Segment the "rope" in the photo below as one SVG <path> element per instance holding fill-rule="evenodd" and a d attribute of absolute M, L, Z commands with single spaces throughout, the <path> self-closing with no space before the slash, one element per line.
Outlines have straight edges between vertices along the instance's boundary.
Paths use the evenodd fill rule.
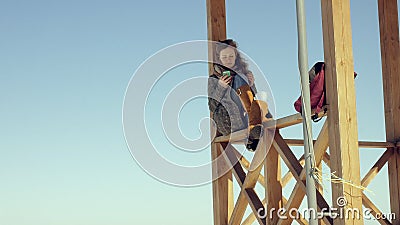
<path fill-rule="evenodd" d="M 370 192 L 370 193 L 374 194 L 374 192 L 369 189 L 368 188 L 361 185 L 357 185 L 352 182 L 353 181 L 346 180 L 337 176 L 335 173 L 336 173 L 336 171 L 331 173 L 324 173 L 316 167 L 314 167 L 312 171 L 313 171 L 312 175 L 318 184 L 322 186 L 325 189 L 323 184 L 322 184 L 321 180 L 325 180 L 336 184 L 343 184 L 348 185 L 361 190 Z"/>

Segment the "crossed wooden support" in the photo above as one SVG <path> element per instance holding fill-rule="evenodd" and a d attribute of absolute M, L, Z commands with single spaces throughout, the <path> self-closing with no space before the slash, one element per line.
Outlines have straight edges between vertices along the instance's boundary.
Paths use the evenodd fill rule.
<path fill-rule="evenodd" d="M 294 218 L 300 224 L 308 224 L 307 220 L 300 215 L 293 216 L 288 214 L 294 210 L 298 210 L 306 193 L 306 172 L 304 167 L 303 169 L 304 160 L 303 156 L 298 159 L 291 150 L 288 144 L 299 145 L 299 141 L 292 142 L 284 139 L 279 132 L 279 129 L 271 129 L 271 121 L 265 123 L 264 135 L 258 145 L 251 162 L 250 162 L 231 144 L 243 141 L 246 137 L 247 130 L 234 133 L 229 137 L 219 137 L 214 140 L 214 144 L 219 144 L 226 161 L 232 166 L 232 172 L 240 187 L 240 191 L 230 215 L 228 217 L 227 224 L 232 225 L 248 225 L 257 220 L 259 224 L 273 224 L 284 225 L 291 224 Z M 362 180 L 360 185 L 367 187 L 373 179 L 395 152 L 397 147 L 393 143 L 377 142 L 362 142 L 365 146 L 370 147 L 375 146 L 388 148 L 372 167 Z M 322 160 L 330 167 L 330 156 L 326 151 L 328 147 L 329 138 L 327 120 L 321 130 L 318 137 L 314 142 L 315 158 L 315 166 L 320 168 Z M 297 114 L 274 121 L 281 128 L 296 124 L 301 122 L 301 117 Z M 363 205 L 371 210 L 373 216 L 380 215 L 384 215 L 363 192 L 362 197 Z M 319 211 L 323 209 L 330 212 L 330 207 L 320 191 L 321 187 L 316 187 L 317 191 L 317 203 Z M 290 196 L 287 200 L 282 194 L 282 190 L 290 180 L 291 178 L 295 179 L 296 183 Z M 265 189 L 265 199 L 261 200 L 254 189 L 258 181 Z M 334 224 L 333 218 L 328 214 L 324 214 L 322 218 L 321 224 Z M 280 162 L 280 157 L 290 170 L 281 178 Z M 388 225 L 393 224 L 387 219 L 377 218 L 380 224 Z M 248 217 L 243 219 L 248 204 L 253 211 Z M 285 208 L 283 215 L 282 212 L 278 218 L 277 209 Z M 265 177 L 260 174 L 263 166 L 265 170 Z M 231 142 L 228 142 L 229 138 L 231 138 Z M 272 143 L 267 142 L 272 139 Z"/>
<path fill-rule="evenodd" d="M 238 160 L 239 153 L 230 143 L 224 142 L 225 137 L 221 137 L 215 141 L 220 143 L 225 150 L 223 153 L 233 168 L 233 173 L 241 189 L 228 224 L 239 224 L 243 218 L 247 204 L 249 204 L 256 218 L 260 224 L 266 224 L 268 219 L 270 223 L 272 222 L 280 224 L 285 223 L 291 223 L 287 220 L 282 220 L 278 221 L 276 216 L 272 218 L 260 217 L 260 213 L 268 215 L 266 212 L 271 212 L 272 206 L 277 207 L 282 207 L 285 205 L 287 209 L 299 206 L 305 194 L 305 170 L 295 156 L 279 133 L 272 129 L 270 129 L 267 123 L 263 138 L 261 139 L 251 163 L 250 163 L 241 155 Z M 299 192 L 299 195 L 295 195 L 287 200 L 282 196 L 282 184 L 280 181 L 280 175 L 276 174 L 281 171 L 277 166 L 279 163 L 279 155 L 284 160 L 292 175 L 298 182 L 295 188 L 295 192 Z M 256 182 L 260 180 L 260 174 L 263 164 L 265 164 L 265 172 L 270 183 L 275 181 L 275 185 L 266 188 L 266 193 L 267 199 L 261 201 L 254 190 Z M 327 129 L 325 125 L 316 143 L 316 148 L 318 145 L 319 159 L 319 163 L 321 162 L 327 146 Z M 281 120 L 277 122 L 277 126 L 284 127 L 289 126 L 301 122 L 299 114 Z M 330 207 L 318 191 L 318 204 L 320 208 L 328 208 Z M 243 134 L 231 134 L 230 138 L 234 137 L 234 141 L 243 139 Z M 332 224 L 332 220 L 328 215 L 325 219 L 327 223 Z M 246 175 L 242 166 L 237 162 L 241 162 L 248 171 Z M 263 205 L 265 201 L 270 201 L 268 205 L 266 210 Z M 251 219 L 247 218 L 244 223 L 250 223 Z M 305 224 L 304 218 L 297 219 Z M 284 177 L 285 183 L 290 179 Z M 271 139 L 274 143 L 266 143 Z M 278 191 L 279 195 L 275 195 Z M 270 171 L 269 168 L 275 172 Z M 269 150 L 267 151 L 267 145 Z"/>

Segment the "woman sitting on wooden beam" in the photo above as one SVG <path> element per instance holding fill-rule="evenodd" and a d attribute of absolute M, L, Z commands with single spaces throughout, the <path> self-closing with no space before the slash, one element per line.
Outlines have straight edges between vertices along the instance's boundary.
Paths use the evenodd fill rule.
<path fill-rule="evenodd" d="M 255 150 L 263 131 L 263 127 L 262 122 L 264 117 L 273 118 L 268 111 L 268 107 L 266 102 L 254 99 L 256 92 L 254 81 L 254 77 L 248 66 L 237 49 L 237 43 L 230 39 L 218 42 L 216 49 L 216 63 L 214 63 L 214 72 L 209 78 L 208 84 L 209 108 L 212 114 L 217 130 L 217 135 L 228 135 L 233 132 L 245 129 L 250 127 L 246 148 L 251 151 Z"/>

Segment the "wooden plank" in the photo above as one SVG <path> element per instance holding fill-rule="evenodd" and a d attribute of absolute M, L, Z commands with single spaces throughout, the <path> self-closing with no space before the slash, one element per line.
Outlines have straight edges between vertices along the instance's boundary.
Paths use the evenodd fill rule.
<path fill-rule="evenodd" d="M 278 153 L 272 145 L 266 157 L 265 164 L 264 163 L 265 184 L 266 208 L 266 212 L 269 212 L 274 209 L 276 210 L 283 207 L 281 177 L 281 171 L 280 158 Z M 271 217 L 267 217 L 268 224 L 276 224 L 276 221 L 279 219 L 277 214 L 273 213 Z"/>
<path fill-rule="evenodd" d="M 225 0 L 206 0 L 207 16 L 207 23 L 208 41 L 217 41 L 226 39 L 226 15 Z M 215 46 L 210 43 L 208 53 L 209 62 L 213 62 L 216 55 L 214 49 Z M 213 74 L 213 67 L 211 63 L 209 65 L 209 74 Z"/>
<path fill-rule="evenodd" d="M 360 185 L 360 180 L 358 136 L 355 91 L 353 75 L 354 71 L 352 47 L 352 38 L 350 14 L 350 0 L 326 0 L 321 2 L 323 32 L 325 71 L 325 79 L 327 99 L 327 104 L 329 108 L 328 122 L 329 126 L 329 145 L 331 156 L 331 169 L 336 172 L 338 176 L 346 180 L 352 181 L 356 185 Z M 350 185 L 346 185 L 339 183 L 332 183 L 332 200 L 344 196 L 352 207 L 362 210 L 362 203 L 361 190 Z M 335 225 L 354 224 L 358 224 L 363 223 L 363 219 L 357 220 L 353 219 L 335 218 Z M 337 207 L 336 201 L 334 200 L 334 206 Z"/>
<path fill-rule="evenodd" d="M 301 188 L 301 183 L 299 182 L 297 182 L 286 204 L 285 203 L 285 208 L 288 213 L 291 209 L 298 209 L 305 195 L 305 194 L 304 190 L 302 193 Z M 288 217 L 288 219 L 282 219 L 278 220 L 277 225 L 287 225 L 292 224 L 292 222 L 293 218 L 290 218 L 287 214 L 283 215 Z M 301 195 L 301 197 L 298 196 Z"/>
<path fill-rule="evenodd" d="M 278 129 L 283 128 L 301 123 L 302 121 L 302 117 L 300 113 L 297 113 L 295 114 L 281 118 L 280 119 L 267 121 L 263 123 L 266 128 L 276 128 Z"/>
<path fill-rule="evenodd" d="M 300 179 L 300 175 L 303 169 L 303 168 L 297 160 L 297 159 L 291 150 L 287 145 L 282 137 L 279 133 L 280 132 L 276 132 L 275 135 L 272 146 L 277 150 L 285 163 L 294 176 L 298 181 L 302 181 L 302 179 Z M 297 176 L 299 178 L 296 178 L 296 174 Z"/>
<path fill-rule="evenodd" d="M 324 153 L 325 153 L 328 146 L 328 129 L 327 122 L 325 122 L 318 136 L 317 140 L 314 145 L 315 155 L 316 166 L 320 166 Z M 291 209 L 295 208 L 299 208 L 302 201 L 306 193 L 302 188 L 301 183 L 298 182 L 295 186 L 290 196 L 287 204 L 285 207 L 288 211 Z M 300 178 L 303 182 L 304 181 L 306 174 L 305 168 L 303 168 L 300 174 Z M 291 224 L 291 219 L 286 219 L 288 220 L 280 220 L 278 224 Z"/>
<path fill-rule="evenodd" d="M 379 214 L 380 215 L 384 215 L 373 203 L 363 192 L 362 195 L 362 199 L 363 205 L 367 208 L 369 208 L 374 216 Z M 375 164 L 371 170 L 370 171 L 375 171 L 374 167 L 377 167 L 378 172 L 384 164 L 385 158 L 387 158 L 391 156 L 392 152 L 388 149 L 380 158 Z M 375 176 L 373 175 L 369 175 L 370 173 L 369 171 L 362 181 L 362 186 L 367 186 L 369 183 L 371 179 L 369 176 Z M 325 163 L 329 166 L 330 166 L 330 157 L 328 153 L 325 153 L 324 158 Z M 386 219 L 382 219 L 378 220 L 379 223 L 385 225 L 393 225 Z M 397 215 L 394 217 L 397 218 Z M 373 174 L 377 175 L 374 173 L 373 173 Z"/>
<path fill-rule="evenodd" d="M 256 217 L 254 213 L 250 213 L 247 218 L 243 221 L 241 225 L 249 225 L 253 224 L 253 223 L 256 219 Z M 294 219 L 301 225 L 308 225 L 308 223 L 300 213 L 299 218 Z M 284 197 L 282 197 L 283 203 L 283 205 L 286 205 L 287 203 L 287 199 Z M 262 204 L 265 204 L 266 200 L 265 197 L 262 201 Z M 269 216 L 268 214 L 265 216 Z M 263 185 L 265 185 L 264 183 Z"/>
<path fill-rule="evenodd" d="M 274 129 L 274 128 L 278 129 L 282 128 L 301 123 L 302 122 L 302 118 L 301 114 L 297 113 L 292 115 L 275 120 L 271 120 L 264 122 L 263 123 L 264 127 L 270 129 Z M 248 136 L 249 129 L 244 129 L 244 130 L 236 131 L 229 135 L 216 137 L 214 141 L 215 142 L 235 142 L 233 143 L 243 142 Z"/>
<path fill-rule="evenodd" d="M 381 52 L 382 64 L 382 72 L 383 84 L 384 98 L 385 120 L 387 141 L 392 142 L 400 141 L 400 86 L 400 55 L 399 32 L 398 11 L 397 0 L 378 0 L 379 21 L 380 31 Z"/>
<path fill-rule="evenodd" d="M 234 148 L 235 150 L 236 157 L 237 157 L 240 163 L 244 169 L 248 170 L 250 166 L 250 162 L 242 155 L 241 154 L 236 148 Z M 263 175 L 261 173 L 258 178 L 258 182 L 263 185 L 264 185 L 265 181 L 265 179 Z"/>
<path fill-rule="evenodd" d="M 212 143 L 212 147 L 211 149 L 213 162 L 212 165 L 212 173 L 213 179 L 212 183 L 213 197 L 213 206 L 214 220 L 214 224 L 227 224 L 233 209 L 233 190 L 232 173 L 228 172 L 224 174 L 221 174 L 221 170 L 217 168 L 226 168 L 227 162 L 222 158 L 217 159 L 222 153 L 221 149 L 220 144 L 216 143 Z"/>
<path fill-rule="evenodd" d="M 270 120 L 263 122 L 265 128 L 274 128 L 279 129 L 288 127 L 294 125 L 302 123 L 302 117 L 300 113 L 296 113 L 296 114 L 291 115 L 275 120 Z M 324 107 L 321 112 L 318 113 L 318 118 L 320 118 L 325 116 L 328 115 L 324 113 L 325 109 L 325 107 Z"/>
<path fill-rule="evenodd" d="M 321 175 L 322 169 L 322 159 L 328 147 L 329 138 L 328 133 L 328 126 L 326 120 L 325 122 L 315 143 L 314 142 L 314 146 L 315 160 L 316 166 L 321 172 L 317 172 Z M 323 194 L 322 177 L 320 175 L 319 182 L 320 183 L 316 183 L 319 193 Z M 329 224 L 329 221 L 325 222 L 326 218 L 323 219 L 318 221 L 320 225 L 324 225 Z M 305 169 L 302 170 L 305 171 Z"/>
<path fill-rule="evenodd" d="M 371 212 L 371 213 L 381 225 L 392 225 L 392 223 L 387 219 L 385 219 L 377 218 L 377 215 L 384 215 L 373 203 L 363 192 L 362 197 L 362 201 L 365 207 L 372 211 Z"/>
<path fill-rule="evenodd" d="M 265 131 L 263 136 L 262 137 L 259 141 L 259 143 L 255 152 L 249 168 L 247 174 L 246 179 L 243 185 L 244 188 L 253 188 L 256 182 L 256 180 L 260 173 L 263 163 L 266 158 L 267 153 L 268 153 L 266 148 L 267 144 L 267 140 L 271 140 L 272 138 L 268 137 L 276 132 L 267 132 Z"/>
<path fill-rule="evenodd" d="M 258 212 L 264 212 L 265 210 L 265 209 L 262 202 L 261 202 L 259 198 L 255 192 L 253 188 L 249 188 L 244 190 L 246 191 L 244 192 L 252 210 L 253 210 L 253 214 L 258 214 Z M 268 217 L 267 218 L 258 216 L 256 216 L 257 221 L 262 225 L 267 225 L 266 220 Z"/>
<path fill-rule="evenodd" d="M 241 164 L 244 168 L 248 170 L 250 166 L 250 163 L 244 156 L 240 154 L 240 152 L 235 149 L 235 153 Z M 242 225 L 250 225 L 256 220 L 255 215 L 256 214 L 252 213 L 243 221 Z M 258 178 L 258 183 L 260 183 L 264 188 L 266 187 L 265 178 L 260 174 Z M 296 218 L 296 220 L 299 224 L 303 225 L 308 224 L 306 220 L 300 215 L 300 218 Z M 286 198 L 282 196 L 282 202 L 284 207 L 287 203 L 287 199 Z M 299 161 L 301 165 L 304 165 L 304 156 L 300 157 Z M 287 183 L 289 179 L 290 178 L 286 178 L 287 182 L 281 182 L 281 186 L 284 187 Z M 262 204 L 265 204 L 266 201 L 265 198 L 262 200 Z M 287 176 L 292 173 L 289 172 L 285 175 Z M 267 212 L 269 212 L 268 209 Z"/>
<path fill-rule="evenodd" d="M 273 140 L 273 145 L 276 149 L 289 169 L 293 174 L 294 177 L 299 185 L 299 189 L 297 193 L 303 194 L 303 198 L 306 192 L 306 184 L 304 178 L 302 180 L 300 176 L 302 173 L 305 177 L 305 172 L 303 173 L 303 169 L 292 152 L 278 132 L 276 132 L 274 142 Z M 317 200 L 317 204 L 320 209 L 325 209 L 329 210 L 330 207 L 318 190 L 316 194 Z M 284 220 L 280 219 L 277 224 L 290 224 L 291 220 L 289 218 Z M 328 216 L 324 216 L 324 221 L 328 224 L 333 224 L 332 218 Z"/>
<path fill-rule="evenodd" d="M 245 218 L 241 224 L 242 225 L 252 225 L 253 223 L 256 219 L 256 215 L 258 216 L 258 214 L 256 214 L 254 213 L 255 212 L 251 213 Z M 265 200 L 266 202 L 265 197 L 262 201 L 262 204 L 265 205 Z M 260 213 L 262 216 L 264 212 L 262 212 Z"/>
<path fill-rule="evenodd" d="M 213 179 L 212 185 L 213 187 L 213 203 L 214 225 L 226 225 L 228 222 L 231 214 L 233 201 L 228 199 L 233 198 L 233 191 L 232 193 L 229 191 L 233 189 L 232 178 L 232 173 L 229 172 L 222 176 L 217 179 Z M 206 0 L 207 14 L 207 20 L 208 36 L 208 40 L 214 40 L 226 39 L 225 0 Z M 221 151 L 218 146 L 218 144 L 213 143 L 211 146 L 211 152 L 213 161 L 218 158 L 221 153 Z M 214 57 L 214 48 L 210 44 L 208 53 L 209 61 L 213 61 Z M 212 167 L 213 175 L 218 174 L 220 164 L 214 163 L 213 162 Z M 213 69 L 212 64 L 209 64 L 209 71 L 211 75 Z M 211 113 L 210 115 L 211 119 L 212 117 Z"/>
<path fill-rule="evenodd" d="M 390 142 L 377 142 L 363 141 L 359 141 L 359 148 L 386 148 L 395 147 L 395 144 Z M 290 146 L 304 146 L 304 140 L 302 139 L 284 139 L 286 143 Z M 315 142 L 317 140 L 314 140 L 314 144 Z"/>
<path fill-rule="evenodd" d="M 380 31 L 381 54 L 382 68 L 382 75 L 384 98 L 385 119 L 386 131 L 386 140 L 389 142 L 400 142 L 400 82 L 400 55 L 399 32 L 398 11 L 397 0 L 378 0 L 379 23 Z M 394 151 L 394 155 L 389 159 L 388 166 L 389 177 L 390 199 L 391 211 L 396 214 L 396 219 L 392 224 L 400 225 L 400 158 L 398 151 Z"/>
<path fill-rule="evenodd" d="M 242 188 L 246 177 L 246 175 L 243 169 L 239 163 L 235 153 L 233 152 L 237 150 L 232 146 L 233 145 L 226 143 L 222 143 L 227 146 L 225 150 L 226 155 L 227 159 L 231 164 L 233 167 L 233 173 L 240 187 Z M 239 217 L 243 217 L 245 211 L 247 206 L 246 196 L 242 194 L 239 194 L 232 212 L 230 219 L 229 219 L 227 224 L 240 224 L 240 220 Z"/>
<path fill-rule="evenodd" d="M 240 187 L 242 187 L 245 179 L 246 177 L 246 175 L 243 169 L 239 163 L 238 162 L 238 158 L 237 158 L 235 153 L 236 149 L 230 144 L 226 143 L 221 143 L 221 146 L 226 149 L 224 151 L 226 159 L 230 164 L 230 165 L 233 169 L 233 173 Z"/>
<path fill-rule="evenodd" d="M 363 187 L 367 187 L 370 183 L 380 171 L 384 165 L 385 165 L 388 160 L 393 154 L 393 152 L 389 150 L 386 150 L 373 166 L 364 177 L 361 182 L 361 184 Z"/>
<path fill-rule="evenodd" d="M 393 152 L 393 154 L 388 160 L 388 170 L 389 178 L 390 198 L 391 212 L 395 214 L 397 218 L 393 221 L 393 225 L 400 225 L 400 198 L 400 165 L 400 155 L 399 148 L 395 149 L 394 149 L 393 148 L 389 150 Z"/>
<path fill-rule="evenodd" d="M 271 129 L 279 129 L 287 127 L 294 125 L 299 124 L 302 122 L 302 118 L 301 114 L 297 113 L 292 115 L 288 116 L 275 120 L 270 120 L 263 122 L 264 128 Z M 244 129 L 242 130 L 236 131 L 229 135 L 216 137 L 213 141 L 216 142 L 221 142 L 240 143 L 244 143 L 244 142 L 247 138 L 248 137 L 249 129 Z M 328 114 L 325 114 L 322 110 L 318 115 L 319 118 L 323 117 Z"/>
<path fill-rule="evenodd" d="M 240 224 L 240 223 L 243 218 L 248 202 L 247 194 L 245 189 L 250 189 L 254 188 L 263 165 L 263 161 L 265 160 L 266 150 L 266 142 L 269 132 L 265 132 L 263 138 L 261 138 L 258 145 L 251 163 L 250 164 L 248 172 L 244 181 L 233 211 L 231 219 L 229 221 L 229 225 L 236 225 Z M 251 204 L 257 204 L 252 202 Z"/>
<path fill-rule="evenodd" d="M 359 141 L 359 148 L 388 148 L 396 146 L 393 144 L 395 143 L 387 142 L 375 142 L 363 141 Z"/>
<path fill-rule="evenodd" d="M 239 143 L 245 143 L 243 142 L 247 139 L 249 131 L 248 129 L 243 129 L 245 130 L 236 131 L 229 135 L 216 137 L 214 140 L 214 142 L 222 142 Z"/>
<path fill-rule="evenodd" d="M 293 179 L 293 174 L 289 171 L 282 177 L 281 182 L 281 184 L 283 189 L 291 179 L 292 177 Z M 298 160 L 301 166 L 304 166 L 305 162 L 304 157 L 304 155 L 302 155 L 299 160 Z"/>
<path fill-rule="evenodd" d="M 331 164 L 330 161 L 330 156 L 326 151 L 323 157 L 323 160 L 330 169 Z"/>
<path fill-rule="evenodd" d="M 246 210 L 248 202 L 245 194 L 240 191 L 238 198 L 237 198 L 235 206 L 233 210 L 232 215 L 230 219 L 228 224 L 231 225 L 238 225 L 240 224 Z"/>

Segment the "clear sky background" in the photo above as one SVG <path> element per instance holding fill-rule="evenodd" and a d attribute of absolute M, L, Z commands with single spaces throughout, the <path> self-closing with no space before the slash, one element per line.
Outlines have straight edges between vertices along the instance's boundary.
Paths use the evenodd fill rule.
<path fill-rule="evenodd" d="M 132 76 L 141 63 L 157 51 L 170 45 L 185 41 L 207 39 L 206 10 L 205 0 L 133 1 L 96 1 L 2 0 L 0 4 L 0 131 L 0 225 L 97 225 L 160 224 L 167 225 L 212 224 L 212 190 L 210 184 L 191 188 L 172 186 L 159 182 L 144 172 L 132 158 L 125 142 L 122 126 L 122 107 L 125 90 Z M 240 49 L 249 55 L 264 72 L 273 92 L 276 106 L 276 118 L 296 113 L 292 104 L 300 94 L 299 76 L 297 64 L 297 34 L 295 10 L 295 1 L 227 1 L 227 36 L 238 41 Z M 377 1 L 351 1 L 351 14 L 353 34 L 353 47 L 355 70 L 359 75 L 355 81 L 356 86 L 359 139 L 370 141 L 385 141 Z M 323 50 L 321 22 L 320 1 L 306 1 L 309 58 L 310 68 L 315 62 L 323 60 Z M 389 200 L 386 166 L 369 187 L 375 194 L 367 193 L 383 212 L 389 212 Z M 182 129 L 192 135 L 190 127 L 198 128 L 199 118 L 208 115 L 207 103 L 204 99 L 189 105 L 182 112 Z M 189 76 L 207 75 L 207 67 L 204 63 L 200 69 L 192 70 L 190 66 L 167 74 L 175 79 L 166 80 L 168 87 Z M 360 149 L 362 177 L 367 172 L 383 151 L 379 149 Z M 301 126 L 297 125 L 282 132 L 287 138 L 302 138 Z M 157 145 L 173 149 L 162 137 L 158 137 Z M 202 155 L 202 160 L 209 160 L 210 154 L 207 148 Z M 314 124 L 316 135 L 322 123 Z M 302 148 L 295 148 L 296 155 L 301 154 Z M 328 183 L 325 197 L 330 196 Z M 364 224 L 379 224 L 372 220 Z M 288 194 L 291 189 L 285 189 L 284 194 Z"/>

